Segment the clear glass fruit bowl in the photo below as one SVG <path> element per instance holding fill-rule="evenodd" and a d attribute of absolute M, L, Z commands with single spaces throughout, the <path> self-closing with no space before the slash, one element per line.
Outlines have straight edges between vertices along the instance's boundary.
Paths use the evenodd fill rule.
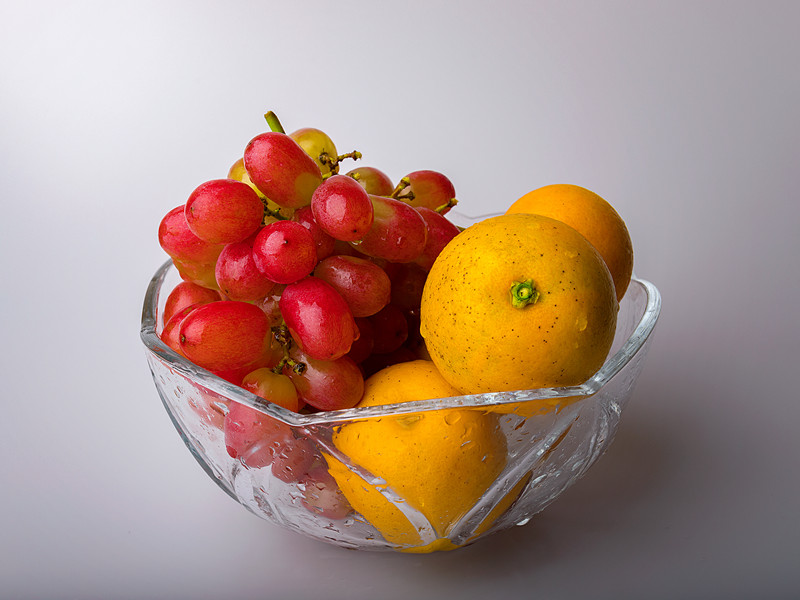
<path fill-rule="evenodd" d="M 616 336 L 610 355 L 601 370 L 581 386 L 471 395 L 400 404 L 308 414 L 295 413 L 265 401 L 187 361 L 159 340 L 165 297 L 181 279 L 170 261 L 157 270 L 146 291 L 140 333 L 153 378 L 165 409 L 186 446 L 215 483 L 240 504 L 262 518 L 318 540 L 353 549 L 426 552 L 456 548 L 512 526 L 525 524 L 586 472 L 611 443 L 642 366 L 660 310 L 660 294 L 653 284 L 634 277 L 621 303 Z M 254 410 L 263 430 L 271 432 L 262 442 L 255 442 L 247 455 L 231 458 L 226 449 L 224 426 L 226 413 L 243 405 Z"/>

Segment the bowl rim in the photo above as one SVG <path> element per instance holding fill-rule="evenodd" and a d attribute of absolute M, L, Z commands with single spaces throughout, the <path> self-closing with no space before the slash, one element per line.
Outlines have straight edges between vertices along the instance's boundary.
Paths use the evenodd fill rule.
<path fill-rule="evenodd" d="M 630 285 L 640 286 L 646 295 L 646 302 L 643 313 L 631 334 L 617 351 L 608 357 L 603 365 L 594 375 L 581 385 L 476 394 L 367 407 L 360 407 L 307 414 L 296 413 L 261 398 L 221 378 L 189 361 L 167 346 L 157 335 L 157 315 L 160 291 L 169 271 L 175 267 L 169 258 L 155 273 L 151 279 L 144 298 L 141 321 L 140 337 L 146 349 L 169 368 L 198 383 L 207 389 L 223 397 L 246 405 L 288 425 L 302 427 L 375 417 L 421 412 L 441 409 L 483 407 L 547 399 L 570 398 L 579 402 L 595 394 L 641 351 L 654 329 L 661 310 L 661 296 L 656 286 L 649 281 L 632 275 Z"/>

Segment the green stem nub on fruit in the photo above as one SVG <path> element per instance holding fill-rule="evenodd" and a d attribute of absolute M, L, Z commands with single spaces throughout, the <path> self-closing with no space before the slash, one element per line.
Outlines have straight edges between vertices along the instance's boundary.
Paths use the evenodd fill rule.
<path fill-rule="evenodd" d="M 277 116 L 273 111 L 268 111 L 264 116 L 272 132 L 285 133 L 285 131 L 282 125 Z"/>
<path fill-rule="evenodd" d="M 538 299 L 540 294 L 536 289 L 531 278 L 527 280 L 514 282 L 511 287 L 510 292 L 512 306 L 516 308 L 523 308 L 530 304 L 535 303 Z"/>

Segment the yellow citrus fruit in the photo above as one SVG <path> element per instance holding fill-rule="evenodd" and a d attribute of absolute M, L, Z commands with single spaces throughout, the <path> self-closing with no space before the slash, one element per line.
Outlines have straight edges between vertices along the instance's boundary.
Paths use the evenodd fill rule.
<path fill-rule="evenodd" d="M 536 189 L 526 194 L 511 205 L 505 214 L 524 213 L 532 213 L 550 217 L 568 224 L 586 237 L 595 247 L 606 262 L 615 285 L 617 299 L 621 300 L 629 284 L 633 267 L 633 252 L 631 239 L 625 223 L 617 212 L 605 199 L 593 192 L 577 185 L 561 184 L 553 184 Z"/>
<path fill-rule="evenodd" d="M 502 471 L 506 463 L 506 439 L 499 427 L 498 417 L 477 409 L 458 408 L 401 414 L 346 423 L 332 435 L 333 445 L 343 453 L 354 468 L 370 474 L 364 477 L 334 457 L 326 454 L 329 470 L 352 507 L 379 531 L 387 541 L 408 552 L 428 552 L 458 547 L 446 537 L 451 528 L 476 502 Z M 373 406 L 455 396 L 460 393 L 443 379 L 431 361 L 416 360 L 387 367 L 367 379 L 361 406 Z M 492 522 L 516 499 L 516 495 L 504 499 L 491 514 Z M 483 531 L 491 524 L 485 520 L 480 526 Z"/>
<path fill-rule="evenodd" d="M 582 384 L 602 366 L 613 342 L 619 305 L 608 269 L 595 248 L 575 229 L 559 221 L 539 215 L 519 213 L 490 218 L 465 229 L 445 247 L 431 269 L 424 287 L 421 302 L 421 332 L 431 357 L 446 381 L 466 394 Z"/>

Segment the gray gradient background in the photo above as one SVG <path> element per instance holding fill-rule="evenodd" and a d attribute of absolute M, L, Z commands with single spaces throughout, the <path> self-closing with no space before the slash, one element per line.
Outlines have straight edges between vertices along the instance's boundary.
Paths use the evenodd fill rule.
<path fill-rule="evenodd" d="M 798 284 L 800 47 L 797 38 L 799 2 L 337 2 L 3 2 L 0 9 L 0 257 L 0 368 L 3 408 L 0 442 L 0 598 L 24 598 L 438 598 L 800 598 L 800 437 Z M 275 109 L 289 129 L 312 125 L 327 130 L 342 150 L 356 148 L 394 178 L 421 167 L 442 170 L 454 179 L 463 210 L 475 214 L 500 210 L 529 190 L 555 181 L 585 185 L 609 199 L 627 221 L 635 244 L 637 273 L 659 285 L 665 305 L 645 369 L 614 445 L 588 475 L 525 527 L 502 533 L 461 551 L 428 556 L 356 553 L 305 539 L 251 516 L 211 483 L 176 436 L 152 385 L 137 333 L 144 286 L 164 257 L 155 239 L 158 220 L 202 181 L 224 175 L 251 137 L 265 128 L 261 114 Z"/>

